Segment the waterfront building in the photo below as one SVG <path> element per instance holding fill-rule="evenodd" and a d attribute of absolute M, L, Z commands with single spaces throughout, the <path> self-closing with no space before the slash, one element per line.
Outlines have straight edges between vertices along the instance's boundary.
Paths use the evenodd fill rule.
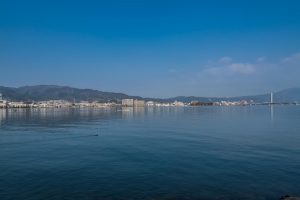
<path fill-rule="evenodd" d="M 214 104 L 211 102 L 206 102 L 192 101 L 190 104 L 190 106 L 211 106 Z"/>
<path fill-rule="evenodd" d="M 254 103 L 254 101 L 252 100 L 248 102 L 247 100 L 242 100 L 238 101 L 232 101 L 234 102 L 228 101 L 214 102 L 213 105 L 220 106 L 243 106 L 250 105 Z"/>
<path fill-rule="evenodd" d="M 6 108 L 7 106 L 7 101 L 4 100 L 2 96 L 2 93 L 0 93 L 0 108 Z"/>
<path fill-rule="evenodd" d="M 67 107 L 71 106 L 71 103 L 67 101 L 63 100 L 49 100 L 47 101 L 40 101 L 35 103 L 32 107 L 47 108 L 56 108 Z"/>
<path fill-rule="evenodd" d="M 134 106 L 137 107 L 144 107 L 145 105 L 145 101 L 143 100 L 134 100 Z"/>
<path fill-rule="evenodd" d="M 155 106 L 155 103 L 152 101 L 147 101 L 146 104 L 146 106 L 151 106 L 149 107 L 154 106 Z"/>
<path fill-rule="evenodd" d="M 7 106 L 7 102 L 3 100 L 0 100 L 0 108 L 6 108 Z"/>
<path fill-rule="evenodd" d="M 134 105 L 134 100 L 132 99 L 123 99 L 122 102 L 122 106 L 129 107 L 133 107 Z"/>
<path fill-rule="evenodd" d="M 92 104 L 87 101 L 82 101 L 78 103 L 75 103 L 75 105 L 76 105 L 83 108 L 86 107 L 90 107 Z"/>
<path fill-rule="evenodd" d="M 184 106 L 184 103 L 179 101 L 175 101 L 173 104 L 173 106 Z"/>
<path fill-rule="evenodd" d="M 8 107 L 13 108 L 29 108 L 30 106 L 30 105 L 23 102 L 9 102 L 8 105 Z"/>
<path fill-rule="evenodd" d="M 155 106 L 160 107 L 168 107 L 173 105 L 170 103 L 156 103 Z"/>

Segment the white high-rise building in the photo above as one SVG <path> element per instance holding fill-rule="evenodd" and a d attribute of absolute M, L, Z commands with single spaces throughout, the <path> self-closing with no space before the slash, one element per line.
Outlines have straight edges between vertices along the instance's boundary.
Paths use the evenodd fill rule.
<path fill-rule="evenodd" d="M 129 107 L 133 107 L 134 103 L 134 100 L 132 99 L 122 99 L 122 106 Z"/>
<path fill-rule="evenodd" d="M 0 102 L 2 99 L 2 93 L 0 93 Z"/>
<path fill-rule="evenodd" d="M 271 92 L 270 95 L 270 103 L 273 104 L 273 92 Z"/>

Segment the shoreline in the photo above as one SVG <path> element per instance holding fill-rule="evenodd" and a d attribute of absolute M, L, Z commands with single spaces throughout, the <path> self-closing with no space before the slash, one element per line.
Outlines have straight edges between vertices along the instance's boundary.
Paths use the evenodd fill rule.
<path fill-rule="evenodd" d="M 120 104 L 111 105 L 103 106 L 48 106 L 44 107 L 36 106 L 30 106 L 30 105 L 15 107 L 17 106 L 7 107 L 0 107 L 0 110 L 4 110 L 21 109 L 74 109 L 91 108 L 95 109 L 100 108 L 146 108 L 153 108 L 170 107 L 174 108 L 185 107 L 237 107 L 256 106 L 299 106 L 299 104 L 293 103 L 271 103 L 273 104 L 267 103 L 254 103 L 256 104 L 236 105 L 185 105 L 181 106 L 171 105 L 149 106 L 123 106 Z"/>

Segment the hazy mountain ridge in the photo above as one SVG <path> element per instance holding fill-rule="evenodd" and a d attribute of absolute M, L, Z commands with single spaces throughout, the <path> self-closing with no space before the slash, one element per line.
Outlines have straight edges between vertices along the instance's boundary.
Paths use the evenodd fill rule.
<path fill-rule="evenodd" d="M 13 87 L 6 87 L 0 86 L 0 93 L 2 93 L 4 98 L 14 101 L 33 101 L 54 100 L 58 100 L 58 99 L 70 101 L 96 101 L 103 102 L 112 101 L 119 102 L 123 99 L 128 98 L 140 99 L 157 101 L 164 102 L 172 102 L 176 100 L 178 101 L 187 102 L 195 101 L 206 102 L 229 101 L 252 100 L 256 102 L 266 102 L 270 101 L 270 94 L 251 95 L 247 96 L 233 97 L 207 97 L 185 96 L 180 96 L 169 98 L 162 99 L 158 98 L 143 98 L 139 96 L 132 96 L 121 93 L 111 92 L 105 92 L 96 90 L 88 89 L 82 89 L 74 88 L 66 86 L 46 85 L 38 85 L 36 86 L 27 86 L 15 88 Z M 300 88 L 290 88 L 274 93 L 274 102 L 293 102 L 297 101 L 300 102 Z"/>
<path fill-rule="evenodd" d="M 172 101 L 176 100 L 179 101 L 187 102 L 196 101 L 207 102 L 228 101 L 233 101 L 248 100 L 252 100 L 255 102 L 263 103 L 264 102 L 269 102 L 270 100 L 270 93 L 266 93 L 268 94 L 249 95 L 245 96 L 229 97 L 199 97 L 191 96 L 187 97 L 185 96 L 181 96 L 170 98 L 167 100 Z M 300 88 L 288 88 L 290 89 L 286 89 L 276 92 L 274 92 L 273 95 L 274 102 L 282 102 L 280 103 L 286 102 L 290 102 L 288 103 L 295 102 L 300 102 Z"/>
<path fill-rule="evenodd" d="M 15 101 L 34 101 L 53 100 L 57 100 L 62 99 L 60 100 L 75 101 L 94 101 L 94 100 L 102 102 L 113 101 L 119 101 L 125 98 L 136 98 L 140 99 L 142 97 L 132 97 L 122 93 L 106 92 L 99 91 L 90 89 L 82 89 L 74 88 L 66 86 L 46 85 L 38 85 L 36 86 L 26 86 L 17 88 L 5 87 L 0 87 L 0 91 L 3 95 L 4 98 Z"/>

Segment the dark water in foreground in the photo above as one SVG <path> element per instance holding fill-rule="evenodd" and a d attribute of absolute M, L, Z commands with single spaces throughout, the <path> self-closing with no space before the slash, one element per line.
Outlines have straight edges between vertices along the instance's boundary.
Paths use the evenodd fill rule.
<path fill-rule="evenodd" d="M 52 199 L 76 199 L 80 200 L 111 199 L 243 199 L 277 199 L 284 194 L 300 195 L 300 106 L 274 106 L 272 113 L 269 106 L 257 106 L 255 107 L 216 107 L 140 109 L 87 109 L 9 110 L 0 110 L 0 200 Z"/>

